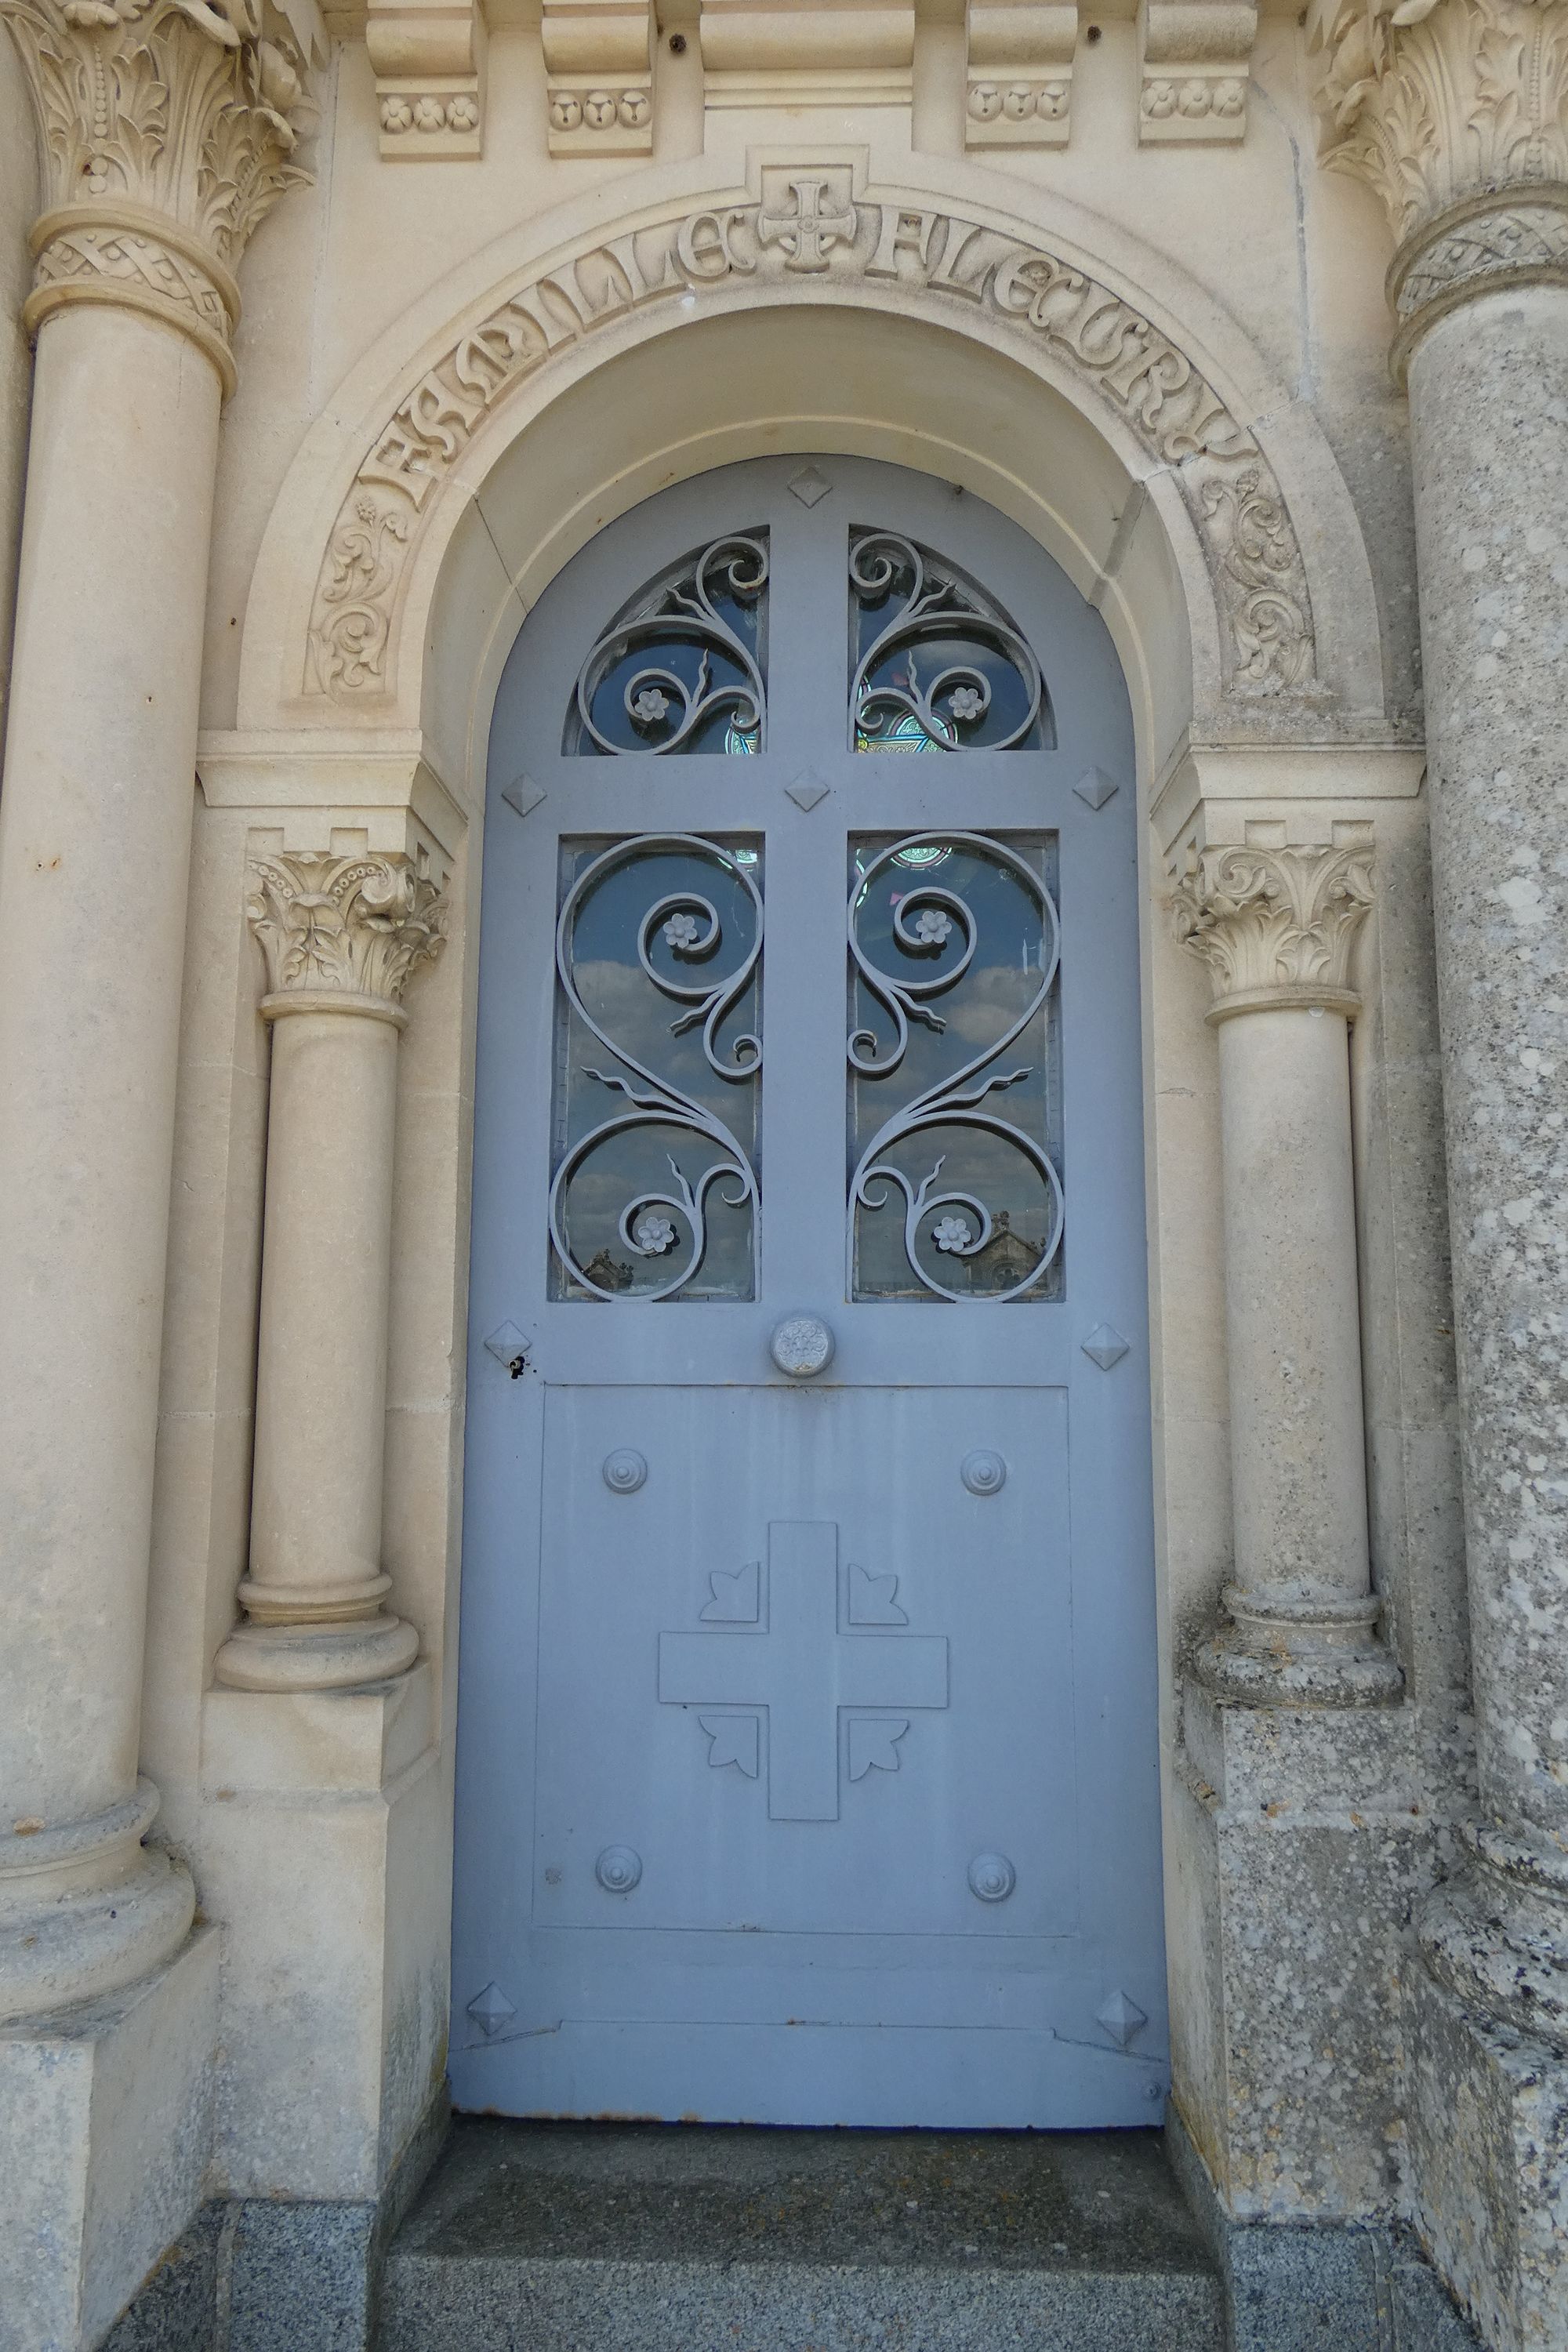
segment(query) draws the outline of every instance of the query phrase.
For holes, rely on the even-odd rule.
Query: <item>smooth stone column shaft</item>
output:
[[[1296,1008],[1240,1013],[1219,1025],[1235,1553],[1239,1579],[1360,1601],[1369,1591],[1364,1436],[1346,1019],[1333,1010]]]
[[[1223,1599],[1230,1620],[1197,1660],[1202,1676],[1222,1696],[1272,1704],[1376,1704],[1397,1696],[1403,1685],[1397,1661],[1373,1638],[1380,1606],[1371,1591],[1347,1014],[1335,1005],[1266,1004],[1231,1011],[1222,1003],[1210,1017],[1219,1022],[1235,1576]]]
[[[390,1582],[380,1565],[394,1144],[400,1007],[375,999],[303,992],[266,999],[273,1027],[250,1572],[239,1593],[250,1621],[226,1643],[218,1662],[221,1679],[243,1688],[330,1687],[401,1672],[417,1652],[416,1631],[380,1611]]]
[[[1431,783],[1432,832],[1473,1668],[1483,1812],[1561,1853],[1568,1849],[1568,286],[1482,291],[1425,331],[1410,360],[1409,379]]]
[[[0,1880],[9,1872],[22,1907],[48,1910],[56,1958],[31,1993],[37,1942],[0,1958],[0,2008],[13,1966],[18,2006],[82,1997],[129,1980],[176,1946],[192,1916],[190,1884],[137,1844],[157,1801],[136,1773],[201,646],[219,410],[217,374],[184,337],[140,316],[100,306],[63,310],[41,331],[36,371],[0,842]],[[148,1903],[103,1904],[76,1939],[62,1923],[90,1902],[97,1854],[112,1884],[137,1875]]]

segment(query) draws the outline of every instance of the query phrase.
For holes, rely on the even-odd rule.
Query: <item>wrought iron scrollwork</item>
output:
[[[747,1030],[721,1044],[721,1027],[743,1000],[760,966],[763,929],[763,898],[752,874],[727,850],[697,835],[670,834],[639,836],[618,844],[589,865],[568,892],[556,926],[556,966],[560,986],[577,1022],[613,1055],[619,1069],[581,1064],[581,1075],[625,1097],[630,1108],[595,1125],[569,1144],[552,1179],[549,1204],[551,1242],[573,1281],[599,1299],[624,1297],[627,1286],[602,1278],[605,1251],[584,1265],[572,1248],[568,1196],[591,1160],[637,1129],[678,1130],[717,1155],[693,1178],[668,1151],[669,1182],[638,1183],[617,1213],[615,1229],[621,1245],[639,1261],[671,1260],[667,1276],[635,1294],[642,1302],[672,1298],[700,1269],[709,1245],[709,1202],[713,1188],[731,1209],[750,1206],[754,1219],[760,1187],[752,1158],[726,1119],[669,1077],[654,1070],[589,1011],[574,971],[576,929],[584,908],[610,876],[628,864],[673,853],[720,866],[749,910],[752,937],[730,970],[704,973],[724,946],[724,924],[713,898],[693,887],[663,892],[640,915],[636,932],[636,964],[658,994],[683,1008],[668,1028],[673,1037],[700,1027],[702,1058],[715,1076],[734,1087],[756,1083],[763,1060],[760,1035]],[[655,963],[656,939],[691,978]]]
[[[1000,841],[976,834],[912,835],[882,849],[851,885],[847,931],[854,972],[890,1023],[891,1040],[883,1047],[869,1026],[852,1029],[846,1046],[850,1068],[862,1080],[889,1078],[905,1062],[913,1021],[940,1033],[948,1025],[932,1001],[953,994],[971,971],[980,942],[979,919],[963,895],[932,879],[921,879],[917,859],[934,851],[971,850],[1000,866],[1021,886],[1037,910],[1041,927],[1036,984],[994,1040],[938,1082],[917,1093],[880,1124],[859,1157],[850,1180],[848,1213],[852,1295],[858,1214],[884,1208],[900,1192],[904,1202],[904,1253],[915,1279],[933,1297],[1004,1303],[1037,1289],[1060,1249],[1065,1218],[1063,1187],[1049,1152],[1024,1128],[983,1107],[990,1097],[1030,1076],[1030,1067],[995,1067],[1047,1002],[1059,964],[1059,924],[1051,894],[1024,857]],[[945,1282],[921,1259],[922,1229],[933,1251],[957,1265],[978,1259],[999,1240],[1005,1223],[973,1192],[941,1181],[947,1154],[937,1152],[929,1172],[918,1180],[888,1155],[914,1137],[953,1129],[986,1135],[1028,1161],[1044,1189],[1048,1218],[1036,1263],[1017,1279],[981,1292]],[[892,911],[891,934],[909,968],[889,973],[871,960],[858,935],[858,919],[876,881],[897,860],[914,868]]]
[[[857,748],[1014,749],[1031,741],[1048,740],[1048,707],[1039,662],[1024,635],[953,569],[917,543],[889,530],[853,532],[849,553],[854,673],[850,696],[851,734]],[[890,609],[867,644],[869,616],[883,605]]]
[[[575,747],[616,756],[633,752],[668,753],[699,747],[696,738],[710,734],[708,722],[727,714],[723,750],[758,750],[765,715],[765,684],[761,657],[761,607],[769,575],[768,547],[764,535],[733,534],[711,542],[639,597],[596,642],[581,667],[574,694]]]

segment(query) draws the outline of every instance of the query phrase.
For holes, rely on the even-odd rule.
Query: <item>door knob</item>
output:
[[[835,1339],[827,1324],[817,1317],[805,1313],[787,1316],[777,1325],[771,1338],[770,1350],[774,1365],[790,1378],[806,1380],[823,1371],[834,1358]]]

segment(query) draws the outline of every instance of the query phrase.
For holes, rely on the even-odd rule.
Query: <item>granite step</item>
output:
[[[379,2352],[1223,2352],[1226,2326],[1221,2282],[1152,2131],[1033,2135],[524,2123],[463,2118],[390,2249],[382,2287]]]

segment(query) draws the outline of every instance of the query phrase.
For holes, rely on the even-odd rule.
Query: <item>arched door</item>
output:
[[[852,2124],[1073,2126],[1156,2120],[1167,2074],[1157,1794],[1133,769],[1127,696],[1104,625],[1037,544],[977,499],[901,469],[826,456],[730,467],[655,498],[586,546],[526,622],[497,698],[485,848],[463,1609],[452,2079],[459,2106],[512,2113]]]

